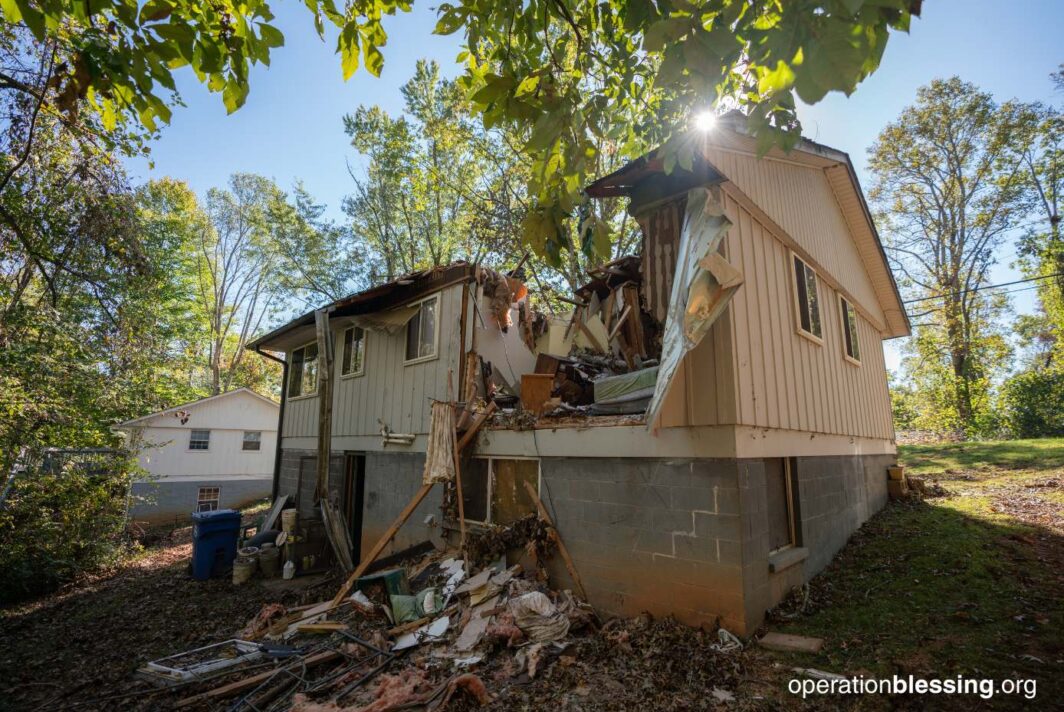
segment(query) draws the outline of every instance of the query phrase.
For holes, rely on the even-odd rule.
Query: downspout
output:
[[[279,478],[282,456],[282,433],[287,395],[287,385],[289,374],[289,365],[286,359],[282,359],[263,351],[257,345],[253,350],[261,356],[281,364],[282,368],[282,379],[281,396],[276,437],[275,452],[271,498],[271,502],[276,501],[279,487]]]

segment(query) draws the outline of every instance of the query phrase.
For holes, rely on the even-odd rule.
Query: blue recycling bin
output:
[[[193,513],[192,550],[192,578],[199,580],[206,580],[214,576],[222,575],[230,570],[236,556],[241,520],[241,516],[238,511],[228,509],[206,512]]]

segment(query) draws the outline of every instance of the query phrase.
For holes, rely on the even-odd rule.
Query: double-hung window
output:
[[[840,296],[840,308],[844,339],[844,352],[847,359],[856,364],[860,364],[860,351],[858,337],[858,329],[857,314],[853,305],[846,299]]]
[[[818,341],[822,339],[822,327],[819,303],[817,277],[816,272],[799,257],[793,256],[793,268],[795,283],[795,296],[797,323],[799,332]]]
[[[405,361],[409,363],[425,360],[435,357],[437,353],[438,337],[438,318],[439,296],[435,295],[424,300],[417,304],[418,309],[406,324],[406,338]]]
[[[261,447],[261,431],[244,431],[243,435],[242,450],[245,451],[260,451]]]
[[[341,371],[341,376],[355,376],[364,374],[365,343],[366,337],[365,331],[360,327],[355,326],[345,330],[343,336]]]
[[[187,449],[192,450],[205,451],[209,449],[210,434],[210,430],[195,429],[190,431],[189,445]]]
[[[316,394],[318,377],[318,347],[315,341],[293,351],[289,375],[288,392],[288,397],[296,397]]]

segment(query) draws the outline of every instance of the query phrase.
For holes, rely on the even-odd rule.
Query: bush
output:
[[[49,461],[22,466],[0,510],[0,569],[5,577],[0,589],[0,604],[7,604],[52,591],[81,573],[116,563],[128,547],[126,508],[133,468],[124,455],[94,453],[91,458],[65,458],[63,462]]]
[[[1013,376],[1002,387],[1001,398],[1006,424],[1013,437],[1026,438],[1064,436],[1064,369],[1058,367],[1054,369],[1025,371]]]

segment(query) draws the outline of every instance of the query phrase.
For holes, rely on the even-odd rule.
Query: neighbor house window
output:
[[[822,331],[816,272],[798,257],[793,256],[798,326],[800,332],[813,337],[818,340],[822,338]]]
[[[511,523],[537,511],[536,505],[525,487],[527,481],[538,494],[540,476],[539,461],[533,459],[486,458],[474,458],[462,471],[464,512],[466,520],[503,525]]]
[[[220,494],[220,487],[201,487],[198,489],[197,506],[196,512],[216,511],[219,508]]]
[[[769,548],[772,552],[799,545],[799,537],[797,511],[797,489],[795,476],[796,464],[793,459],[777,458],[766,458],[764,461],[766,489],[769,541]]]
[[[247,451],[259,451],[261,448],[261,431],[244,431],[243,437],[242,450]]]
[[[318,362],[318,347],[316,342],[313,342],[293,351],[292,360],[289,374],[288,397],[295,397],[314,394],[317,388]]]
[[[189,450],[204,450],[202,451],[209,450],[210,430],[191,430],[190,433],[189,446]]]
[[[840,296],[840,307],[844,338],[844,344],[845,354],[848,359],[856,363],[860,363],[860,351],[858,338],[857,319],[857,314],[853,305],[844,298]]]
[[[361,327],[352,327],[345,330],[343,338],[343,348],[341,366],[341,375],[346,376],[362,375],[364,371],[365,333]]]
[[[406,334],[406,361],[411,362],[436,356],[438,329],[438,296],[433,296],[421,302],[418,306],[418,310],[407,323]]]

